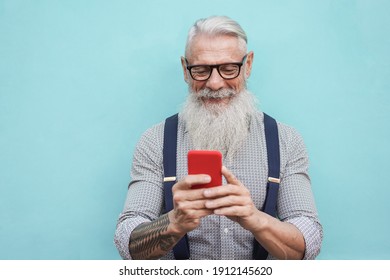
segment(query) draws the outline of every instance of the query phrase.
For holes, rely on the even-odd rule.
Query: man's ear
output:
[[[182,55],[181,60],[181,62],[183,71],[184,77],[185,82],[188,83],[189,81],[188,72],[186,67],[187,65],[186,66],[186,61],[184,57]]]
[[[254,58],[254,53],[255,52],[251,51],[247,54],[247,56],[244,66],[245,64],[245,77],[246,79],[249,78],[250,74],[251,74],[252,66]]]

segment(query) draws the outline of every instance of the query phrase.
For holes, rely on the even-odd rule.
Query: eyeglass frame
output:
[[[184,58],[186,63],[186,68],[189,72],[192,79],[196,81],[207,81],[211,76],[214,68],[217,69],[218,74],[225,80],[232,80],[236,78],[240,75],[241,69],[241,68],[244,64],[245,59],[247,58],[248,54],[246,54],[242,59],[242,61],[240,62],[230,62],[226,63],[209,65],[207,64],[203,64],[189,65],[187,58]],[[209,76],[205,79],[200,79],[202,80],[196,79],[194,78],[192,74],[191,69],[195,67],[199,67],[200,66],[208,67],[210,68],[210,72]],[[226,78],[221,75],[219,67],[224,66],[226,65],[234,65],[239,67],[238,70],[238,72],[236,76],[232,78]]]

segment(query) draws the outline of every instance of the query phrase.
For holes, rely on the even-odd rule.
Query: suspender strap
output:
[[[276,218],[276,207],[279,187],[280,179],[280,160],[279,141],[277,124],[275,120],[271,117],[264,113],[264,124],[266,143],[267,150],[268,170],[268,177],[266,197],[265,202],[262,211]],[[268,253],[255,239],[254,245],[253,258],[256,259],[267,259]]]
[[[264,115],[265,134],[266,140],[267,149],[268,167],[268,173],[267,196],[263,211],[276,218],[276,207],[277,197],[280,180],[280,160],[279,141],[277,124],[275,120],[269,116],[265,114]]]
[[[163,155],[164,177],[164,185],[165,207],[165,211],[168,212],[173,209],[173,199],[172,188],[176,181],[176,165],[177,143],[178,114],[176,114],[166,119],[164,129],[164,138]],[[188,238],[186,234],[176,245],[173,249],[175,259],[181,260],[182,259],[190,259],[189,251]]]
[[[163,159],[164,175],[164,182],[165,204],[165,211],[168,212],[173,209],[172,192],[172,187],[176,181],[176,166],[177,134],[177,130],[178,118],[177,114],[166,119],[164,129]]]

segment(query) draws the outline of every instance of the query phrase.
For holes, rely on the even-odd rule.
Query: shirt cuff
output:
[[[321,245],[323,236],[322,228],[320,224],[307,217],[302,216],[300,217],[295,217],[284,221],[292,224],[298,228],[301,232],[304,238],[305,244],[305,253],[303,259],[306,260],[312,260],[316,258],[320,252]]]
[[[132,258],[129,251],[129,246],[130,236],[133,230],[139,225],[146,222],[151,222],[147,219],[139,216],[135,217],[134,217],[126,219],[119,223],[118,223],[115,234],[114,241],[115,245],[117,248],[122,259],[128,260],[132,260]]]

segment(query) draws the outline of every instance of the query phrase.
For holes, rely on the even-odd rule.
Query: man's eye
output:
[[[210,70],[206,67],[197,67],[192,69],[192,73],[196,75],[208,75],[209,71]]]
[[[226,65],[222,67],[221,67],[220,71],[221,71],[227,74],[231,74],[235,73],[238,69],[239,68],[235,65]]]

